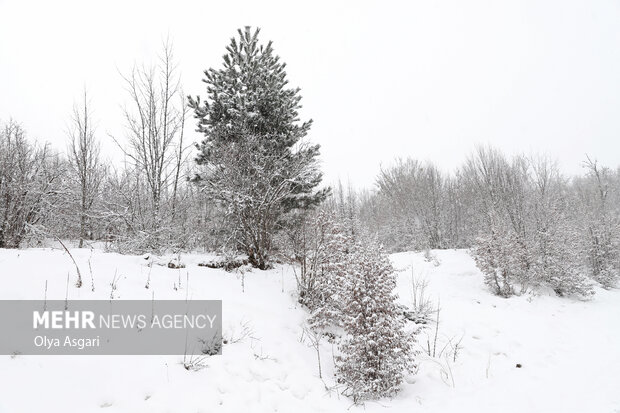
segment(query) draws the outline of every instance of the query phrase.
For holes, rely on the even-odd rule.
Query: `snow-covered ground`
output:
[[[334,389],[332,347],[327,341],[321,346],[322,381],[318,376],[317,355],[302,332],[306,313],[296,302],[293,269],[287,265],[263,272],[232,273],[196,266],[207,258],[203,255],[182,255],[181,260],[187,267],[179,270],[153,264],[148,289],[149,267],[143,257],[112,254],[94,250],[72,250],[84,277],[82,289],[74,288],[75,271],[69,256],[60,249],[32,249],[24,250],[0,250],[0,299],[43,299],[46,280],[48,299],[65,299],[67,273],[71,273],[70,299],[109,299],[115,271],[120,278],[113,299],[167,299],[223,299],[224,336],[228,341],[221,355],[202,360],[202,369],[184,369],[181,356],[0,356],[0,413],[40,412],[288,412],[341,411],[392,412],[620,412],[620,291],[599,290],[592,300],[585,302],[544,293],[504,299],[491,295],[484,287],[481,275],[466,251],[435,251],[440,263],[437,267],[417,253],[396,254],[391,257],[399,273],[398,291],[402,304],[411,305],[411,276],[428,279],[428,296],[441,304],[437,351],[461,341],[456,359],[443,357],[432,359],[425,354],[427,332],[433,341],[434,331],[430,328],[420,335],[419,374],[410,377],[397,397],[354,407]],[[96,290],[91,292],[89,260]]]

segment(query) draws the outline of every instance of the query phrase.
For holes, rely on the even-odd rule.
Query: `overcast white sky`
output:
[[[220,64],[224,49],[237,28],[247,25],[262,27],[262,40],[273,39],[276,52],[287,62],[290,85],[302,87],[303,117],[316,121],[309,137],[322,145],[322,158],[327,180],[349,179],[357,186],[370,186],[381,164],[389,164],[398,156],[431,160],[448,170],[461,163],[476,143],[490,143],[510,153],[541,151],[556,157],[566,173],[581,173],[580,163],[586,152],[608,166],[620,166],[620,1],[610,1],[350,1],[164,1],[0,1],[0,119],[13,118],[21,122],[31,136],[64,147],[66,129],[72,106],[85,85],[89,91],[107,154],[114,148],[106,134],[122,132],[120,105],[125,98],[118,70],[126,73],[134,63],[153,60],[168,33],[174,41],[175,53],[180,62],[186,94],[203,95],[202,71]]]

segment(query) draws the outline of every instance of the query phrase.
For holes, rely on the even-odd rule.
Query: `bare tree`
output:
[[[113,137],[118,146],[140,174],[139,180],[144,180],[145,201],[140,200],[141,216],[140,230],[147,231],[157,239],[163,226],[165,216],[173,218],[176,213],[179,189],[187,148],[183,142],[183,131],[187,110],[184,96],[181,89],[179,76],[170,41],[165,41],[159,62],[153,66],[134,67],[129,75],[123,76],[129,96],[130,104],[123,109],[127,128],[127,145],[123,145],[119,140]],[[171,214],[164,214],[164,207],[170,207]]]
[[[86,91],[84,91],[83,100],[80,106],[74,105],[72,123],[69,133],[69,166],[76,184],[79,208],[79,220],[80,224],[79,235],[79,248],[83,247],[84,240],[87,236],[87,224],[93,204],[97,198],[102,178],[100,159],[100,145],[95,136],[95,130],[92,120],[92,116]]]

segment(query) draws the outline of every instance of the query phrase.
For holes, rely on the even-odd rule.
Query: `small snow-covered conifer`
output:
[[[387,256],[375,242],[357,242],[350,257],[343,301],[343,327],[346,334],[339,348],[341,354],[337,358],[337,369],[339,380],[345,387],[345,394],[351,396],[356,403],[365,400],[394,395],[398,391],[406,372],[414,369],[413,339],[404,332],[404,322],[399,313],[394,292],[396,278],[394,270]]]

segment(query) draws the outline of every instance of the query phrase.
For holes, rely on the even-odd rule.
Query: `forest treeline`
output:
[[[560,294],[589,294],[591,279],[608,288],[616,284],[620,267],[620,169],[610,169],[585,156],[582,176],[563,176],[553,159],[543,156],[508,156],[491,147],[477,146],[458,169],[448,174],[429,162],[420,162],[413,157],[398,160],[379,171],[373,188],[356,192],[339,184],[330,189],[323,181],[319,165],[319,148],[306,138],[313,121],[299,121],[300,89],[287,87],[285,65],[273,51],[271,43],[260,45],[257,33],[247,29],[231,40],[221,67],[205,71],[206,97],[184,96],[171,43],[165,43],[157,65],[150,67],[138,64],[121,78],[127,89],[123,136],[109,136],[96,129],[90,97],[84,94],[72,110],[66,148],[56,148],[30,140],[18,121],[4,121],[0,134],[0,247],[10,248],[36,244],[44,238],[78,239],[80,248],[86,242],[101,241],[108,249],[125,253],[201,250],[246,253],[254,266],[267,269],[274,260],[303,260],[303,244],[316,213],[327,210],[338,216],[351,232],[373,237],[389,252],[449,248],[470,248],[491,289],[505,297],[544,283]],[[124,162],[111,166],[100,153],[101,139],[112,139],[123,154]],[[185,136],[189,123],[196,124],[202,140],[195,146],[195,135]]]

